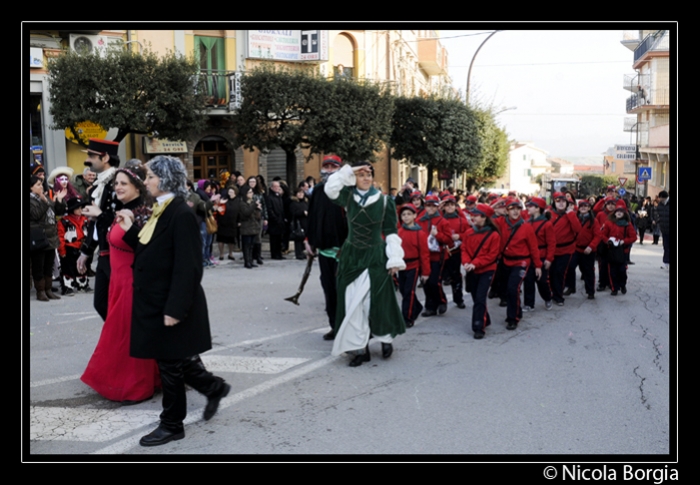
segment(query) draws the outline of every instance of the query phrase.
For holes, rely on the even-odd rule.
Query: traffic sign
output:
[[[624,188],[620,188],[618,191],[619,196],[621,197],[625,195],[626,191]]]
[[[652,172],[652,168],[650,167],[639,167],[638,170],[638,179],[643,181],[646,180],[651,180]]]
[[[618,180],[619,184],[621,187],[625,185],[628,179],[627,177],[619,177]]]

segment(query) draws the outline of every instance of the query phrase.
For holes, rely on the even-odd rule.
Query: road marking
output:
[[[81,375],[74,375],[66,376],[38,381],[30,382],[30,388],[46,385],[58,383],[75,379],[79,379]]]
[[[115,439],[124,434],[143,427],[158,419],[160,412],[155,410],[148,411],[112,409],[105,410],[32,406],[30,410],[30,440],[44,441],[59,440],[66,440],[88,442],[103,442]]]
[[[324,366],[340,358],[340,356],[329,356],[278,377],[272,379],[225,398],[221,402],[219,408],[219,412],[248,398],[250,398],[269,390],[277,386],[298,378],[306,374]],[[131,436],[106,447],[96,450],[90,454],[121,454],[138,445],[138,437]],[[189,413],[189,417],[184,422],[185,425],[193,423],[201,420],[201,413],[202,409],[198,409]],[[153,426],[157,425],[158,421],[154,420]]]
[[[207,370],[214,372],[248,373],[259,374],[276,374],[287,370],[310,360],[309,358],[288,358],[266,357],[215,356],[209,355],[201,356]]]

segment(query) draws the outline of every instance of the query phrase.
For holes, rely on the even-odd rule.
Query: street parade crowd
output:
[[[41,164],[32,162],[30,188],[31,273],[37,301],[45,302],[85,291],[93,294],[94,307],[104,322],[101,336],[81,380],[107,399],[127,405],[141,403],[162,388],[163,407],[158,428],[141,438],[140,445],[153,446],[184,438],[185,383],[207,397],[203,419],[210,420],[231,388],[223,379],[207,371],[198,354],[212,348],[206,297],[201,285],[203,272],[242,252],[243,267],[250,270],[263,265],[262,239],[269,238],[271,260],[283,260],[293,249],[295,259],[318,262],[329,329],[323,340],[333,341],[332,355],[349,354],[352,368],[370,360],[369,340],[380,341],[383,359],[392,356],[394,338],[414,326],[418,317],[429,318],[447,313],[446,285],[450,287],[456,311],[466,309],[466,296],[472,297],[470,323],[474,339],[483,339],[491,322],[489,300],[506,309],[506,329],[515,330],[526,313],[565,305],[566,297],[581,290],[590,300],[603,291],[614,297],[627,294],[631,246],[649,233],[664,245],[663,268],[669,267],[669,194],[663,190],[657,199],[620,198],[611,185],[604,196],[576,200],[575,195],[565,190],[551,194],[551,206],[542,198],[486,193],[461,195],[451,190],[419,192],[410,178],[397,194],[382,192],[375,183],[372,163],[347,164],[334,154],[323,157],[320,181],[310,177],[291,189],[279,178],[266,183],[263,177],[223,172],[217,180],[188,181],[184,165],[177,157],[157,156],[146,163],[134,158],[121,165],[116,142],[90,138],[84,172],[75,176],[70,167],[57,167],[47,176]]]

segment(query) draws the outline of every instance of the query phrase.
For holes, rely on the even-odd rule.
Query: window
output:
[[[203,179],[219,179],[219,175],[223,170],[232,171],[232,161],[228,144],[225,139],[213,136],[204,138],[197,143],[193,153],[193,178],[196,180]]]
[[[226,86],[225,63],[225,44],[224,39],[219,37],[195,36],[195,51],[200,63],[200,72],[205,76],[207,93],[209,97],[207,104],[211,106],[215,106],[226,105]]]
[[[343,77],[346,78],[352,78],[355,76],[354,67],[354,46],[352,40],[347,36],[343,34],[338,34],[333,43],[333,73],[335,78]]]

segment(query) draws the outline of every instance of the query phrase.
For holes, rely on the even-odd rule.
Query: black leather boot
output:
[[[350,361],[349,366],[352,367],[356,367],[362,365],[363,362],[369,362],[371,359],[369,351],[368,345],[367,345],[362,354],[358,354]]]

